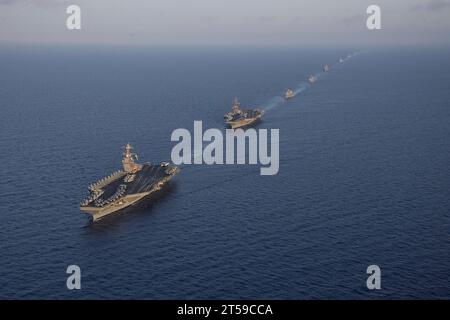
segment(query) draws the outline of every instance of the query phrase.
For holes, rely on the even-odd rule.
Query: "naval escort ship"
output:
[[[132,146],[128,143],[125,147],[124,155],[122,162],[123,168],[89,186],[90,196],[80,203],[80,210],[89,214],[92,216],[93,221],[118,211],[135,204],[157,191],[179,171],[178,167],[171,166],[166,162],[156,165],[148,163],[140,164],[136,163],[137,155],[132,152]]]
[[[234,98],[232,107],[232,111],[225,114],[224,117],[225,123],[233,129],[241,128],[243,127],[247,127],[256,123],[261,120],[263,112],[259,109],[241,110],[239,101],[235,98]]]
[[[289,99],[294,97],[295,95],[293,90],[292,89],[288,89],[286,90],[284,95],[285,99]]]
[[[308,82],[311,84],[312,84],[316,81],[316,77],[314,75],[310,75],[308,78]]]
[[[331,68],[330,65],[326,64],[325,64],[323,68],[324,73],[325,72],[329,72]]]

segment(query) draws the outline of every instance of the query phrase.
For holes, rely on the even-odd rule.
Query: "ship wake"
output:
[[[293,89],[294,93],[294,97],[302,94],[315,85],[328,73],[325,72],[318,72],[311,75],[315,78],[314,85],[306,81],[301,82]],[[287,102],[282,95],[270,97],[267,102],[263,103],[261,107],[264,112],[270,111],[278,107]],[[359,53],[353,53],[340,60],[341,61],[331,65],[331,69],[340,69],[341,66],[350,59],[357,55]]]

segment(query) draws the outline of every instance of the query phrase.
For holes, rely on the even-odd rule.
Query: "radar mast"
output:
[[[238,113],[242,112],[240,110],[240,104],[236,96],[233,100],[232,111],[234,113]]]

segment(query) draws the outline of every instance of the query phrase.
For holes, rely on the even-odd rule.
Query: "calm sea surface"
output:
[[[0,48],[0,151],[0,298],[133,298],[166,299],[265,298],[269,299],[350,298],[449,298],[450,286],[450,51],[441,49],[361,50],[360,54],[338,65],[338,59],[352,49],[238,49],[24,48]],[[192,129],[194,120],[203,120],[204,128],[223,128],[223,115],[236,95],[244,106],[260,106],[268,111],[258,128],[280,128],[280,172],[274,176],[259,176],[259,165],[184,166],[169,190],[153,206],[91,223],[77,206],[86,195],[88,184],[120,168],[121,147],[130,141],[143,162],[170,160],[172,130],[180,128]],[[382,269],[382,291],[366,290],[366,268],[375,263]],[[66,267],[72,263],[81,266],[82,290],[66,290]],[[305,86],[304,80],[309,74],[320,72],[324,63],[334,64],[331,72],[321,76],[313,87]],[[294,99],[281,103],[279,97],[288,86],[300,92]]]

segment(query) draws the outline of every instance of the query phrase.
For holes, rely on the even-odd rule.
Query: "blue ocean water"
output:
[[[353,49],[176,48],[164,49],[123,48],[50,48],[12,47],[0,49],[0,147],[2,151],[0,177],[0,298],[49,298],[240,299],[448,298],[450,290],[450,199],[450,51],[445,49],[368,49],[337,66],[338,59]],[[261,106],[268,111],[258,128],[280,128],[280,172],[274,176],[259,176],[259,166],[184,166],[171,188],[152,207],[117,215],[92,224],[78,209],[79,201],[86,196],[88,184],[120,168],[121,146],[130,141],[143,161],[170,160],[170,133],[177,128],[192,129],[194,120],[202,120],[205,128],[223,128],[223,115],[236,95],[244,106]],[[82,290],[66,290],[66,268],[73,263],[82,267]],[[366,268],[375,263],[382,269],[382,290],[370,291],[366,288]],[[331,72],[322,76],[312,87],[305,85],[306,76],[320,72],[324,63],[334,64]],[[295,88],[299,95],[285,103],[279,98],[287,87]]]

